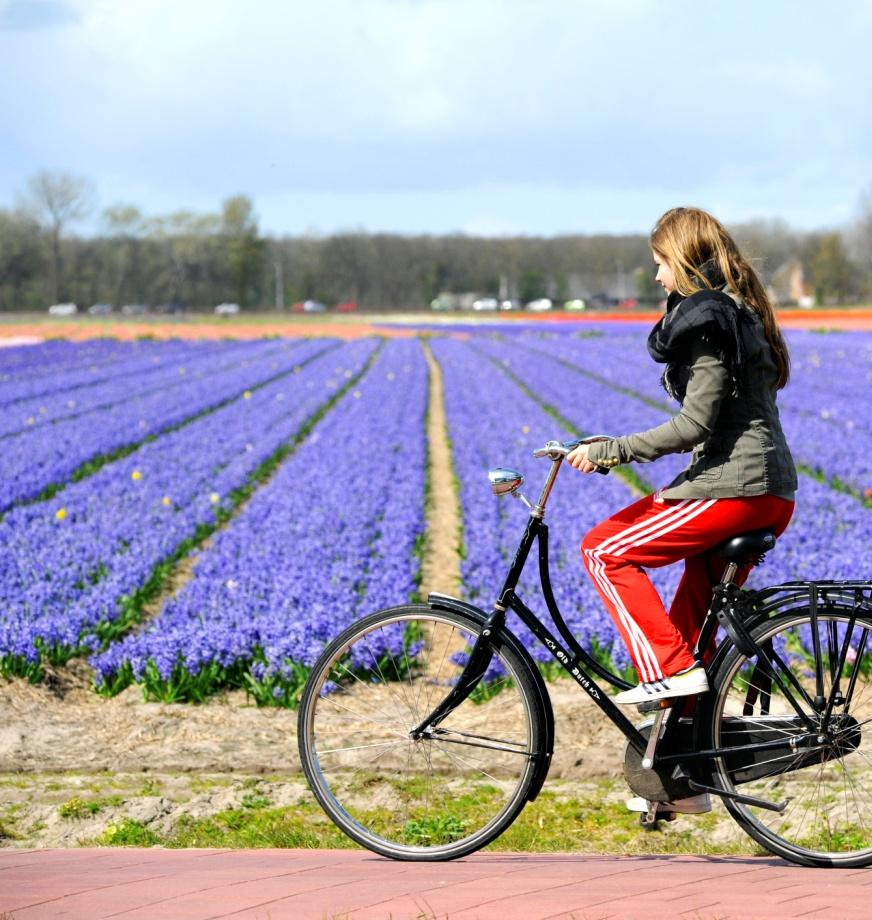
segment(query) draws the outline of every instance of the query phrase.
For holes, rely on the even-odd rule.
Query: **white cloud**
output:
[[[812,226],[816,212],[826,224],[853,207],[858,191],[872,180],[872,126],[866,96],[872,69],[865,45],[870,16],[856,5],[841,6],[838,15],[781,0],[702,7],[687,0],[604,3],[587,0],[364,0],[210,0],[154,0],[120,3],[110,0],[67,0],[76,27],[0,33],[0,78],[16,90],[0,96],[0,206],[30,173],[44,166],[80,171],[94,178],[106,203],[130,199],[149,211],[208,206],[239,190],[253,195],[273,228],[310,225],[319,215],[298,218],[289,202],[302,201],[351,225],[387,229],[430,219],[434,228],[535,226],[535,232],[564,229],[579,215],[577,228],[648,227],[652,188],[687,201],[704,190],[737,213],[763,206]]]

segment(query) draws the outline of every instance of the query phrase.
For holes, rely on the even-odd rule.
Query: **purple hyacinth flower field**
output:
[[[526,475],[525,495],[535,499],[549,465],[531,454],[548,439],[598,433],[625,434],[662,424],[675,409],[645,348],[646,327],[630,323],[514,324],[428,329],[426,336],[342,341],[330,338],[225,341],[53,342],[0,349],[0,674],[39,681],[47,668],[80,657],[92,666],[94,688],[107,696],[138,684],[151,699],[197,701],[227,688],[243,688],[260,704],[294,706],[308,669],[326,642],[359,616],[420,597],[424,546],[430,520],[427,417],[431,410],[428,347],[439,371],[460,521],[460,594],[486,610],[492,605],[527,520],[522,503],[491,494],[487,469],[507,465]],[[750,588],[790,580],[868,578],[872,520],[872,424],[867,395],[872,384],[872,333],[821,334],[789,330],[793,377],[779,398],[782,420],[801,474],[793,523],[749,581]],[[553,588],[558,604],[579,642],[626,669],[630,660],[581,563],[578,546],[586,530],[645,491],[665,485],[687,462],[681,454],[591,477],[563,470],[548,506]],[[547,617],[532,559],[518,590],[530,607]],[[667,606],[680,576],[679,566],[650,573]],[[543,649],[532,649],[538,662],[551,660]]]

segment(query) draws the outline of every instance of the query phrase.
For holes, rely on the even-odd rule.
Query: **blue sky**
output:
[[[131,202],[152,216],[178,210],[215,211],[229,194],[249,194],[266,232],[295,234],[355,229],[397,232],[548,235],[581,232],[646,232],[661,211],[678,204],[700,204],[728,222],[779,217],[802,229],[844,226],[857,217],[860,194],[872,187],[872,3],[860,0],[823,4],[797,0],[743,0],[709,5],[678,0],[99,0],[0,0],[0,207],[12,207],[28,176],[43,168],[71,171],[94,180],[98,207]]]

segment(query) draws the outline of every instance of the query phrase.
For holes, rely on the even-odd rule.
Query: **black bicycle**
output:
[[[743,830],[773,853],[804,866],[859,867],[872,863],[872,763],[864,729],[872,718],[872,652],[872,581],[793,582],[751,591],[732,582],[739,566],[757,564],[775,544],[774,534],[760,531],[735,536],[716,549],[728,561],[722,582],[717,585],[695,651],[696,658],[720,638],[707,669],[711,691],[698,697],[692,717],[684,715],[685,699],[647,704],[654,717],[636,728],[594,678],[621,689],[631,686],[580,647],[560,614],[551,589],[544,509],[565,455],[583,441],[551,442],[533,453],[552,462],[537,504],[521,496],[522,475],[506,468],[488,472],[494,493],[520,497],[531,513],[494,608],[488,613],[458,599],[433,592],[425,605],[406,605],[378,611],[355,622],[325,648],[309,675],[299,709],[299,746],[303,767],[314,794],[332,820],[355,841],[382,855],[403,860],[446,860],[467,855],[498,837],[539,793],[548,772],[554,745],[554,717],[546,683],[527,649],[506,626],[506,613],[513,610],[554,658],[627,737],[623,772],[632,791],[650,803],[642,822],[651,825],[666,815],[656,804],[705,792],[719,797]],[[537,543],[542,594],[562,643],[515,593],[518,581],[533,545]]]

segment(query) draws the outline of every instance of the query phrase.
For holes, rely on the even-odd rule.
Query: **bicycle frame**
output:
[[[587,668],[617,686],[630,686],[615,676],[611,675],[582,648],[572,636],[559,610],[551,588],[548,561],[548,529],[543,520],[544,509],[566,451],[566,445],[559,445],[560,452],[548,454],[553,462],[536,506],[532,506],[526,527],[498,597],[470,654],[469,660],[456,685],[445,698],[411,733],[413,738],[420,737],[426,728],[436,725],[469,695],[482,677],[490,660],[488,636],[504,628],[507,610],[513,610],[570,676],[606,714],[625,736],[632,747],[642,755],[648,743],[643,736],[588,673]],[[567,650],[515,592],[533,545],[539,542],[540,583],[547,607],[563,639],[571,651]],[[468,610],[471,606],[444,595],[432,593],[427,600],[433,606],[445,606],[460,603]],[[558,449],[558,442],[548,442],[553,451]],[[547,733],[553,737],[553,724]]]
[[[483,676],[491,660],[490,637],[504,630],[507,612],[513,610],[558,663],[622,733],[631,747],[641,756],[645,754],[649,742],[590,674],[595,673],[616,687],[628,687],[627,683],[608,671],[577,643],[561,614],[551,588],[548,551],[548,526],[543,522],[544,508],[567,447],[580,442],[569,442],[559,454],[555,453],[557,442],[550,442],[552,467],[536,506],[523,499],[530,509],[528,522],[497,599],[490,614],[464,601],[434,592],[427,597],[430,607],[463,610],[483,618],[483,627],[471,650],[468,661],[455,686],[427,717],[410,732],[411,737],[417,739],[448,716],[473,690]],[[834,591],[840,599],[852,600],[855,610],[871,611],[872,607],[872,582],[837,582],[797,583],[774,586],[755,593],[755,599],[768,599],[768,603],[757,609],[757,616],[767,616],[786,603],[809,600],[814,611],[821,588]],[[653,763],[660,766],[674,766],[674,778],[687,779],[693,789],[704,790],[780,811],[784,806],[723,792],[693,780],[685,765],[692,766],[726,755],[736,756],[770,750],[784,742],[757,742],[700,750],[694,733],[694,749],[656,755]],[[540,582],[546,605],[565,646],[515,592],[533,545],[538,544]],[[553,715],[549,702],[544,708],[548,722],[546,729],[546,750],[535,754],[540,759],[530,798],[535,798],[547,774],[552,752],[554,732]],[[807,740],[812,747],[819,730],[792,700],[792,690],[805,695],[803,688],[786,686],[778,680],[780,689],[798,712],[807,730],[805,736],[795,736],[795,741]],[[697,658],[715,637],[719,624],[712,605],[707,612],[695,651]],[[671,706],[660,743],[670,750],[667,741],[677,729],[683,707]],[[547,698],[547,690],[531,657],[525,652],[526,658],[539,678],[540,692]],[[825,701],[819,691],[820,711],[831,712],[833,700]],[[767,653],[758,648],[760,659],[778,676]],[[817,684],[820,689],[822,677],[818,675]],[[723,643],[715,656],[722,653]]]

